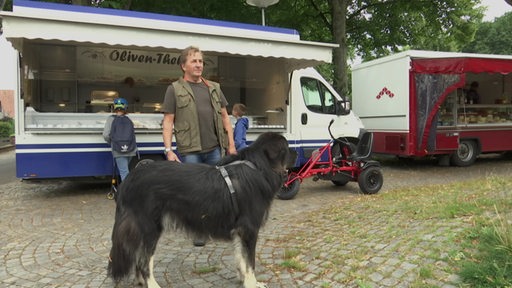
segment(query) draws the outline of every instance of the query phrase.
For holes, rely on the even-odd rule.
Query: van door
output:
[[[337,102],[343,100],[319,73],[314,68],[308,68],[294,71],[291,78],[290,117],[291,137],[294,141],[294,147],[298,154],[298,160],[296,164],[300,166],[305,163],[315,150],[329,142],[330,140],[328,129],[329,122],[335,118],[332,128],[333,135],[336,137],[358,137],[360,130],[363,126],[361,121],[351,110],[344,113],[339,113],[337,106]],[[342,106],[346,107],[348,103],[343,102]]]
[[[321,80],[318,76],[312,73],[301,73],[297,80],[300,85],[300,97],[297,97],[295,103],[299,107],[295,107],[301,113],[297,113],[298,119],[294,119],[298,125],[300,140],[301,153],[303,157],[302,162],[310,157],[313,151],[326,144],[330,139],[327,128],[330,121],[336,117],[336,103],[337,99],[328,87]]]

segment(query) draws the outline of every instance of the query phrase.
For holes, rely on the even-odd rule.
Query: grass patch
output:
[[[460,274],[464,282],[474,287],[512,287],[512,223],[504,219],[496,210],[496,218],[489,219],[489,223],[479,225],[473,229],[467,236],[465,244],[466,248],[476,244],[476,251],[462,261]]]
[[[352,287],[365,287],[373,285],[369,275],[379,273],[387,277],[397,270],[404,263],[418,266],[411,272],[416,276],[407,283],[411,287],[436,287],[432,283],[447,283],[455,286],[484,287],[512,287],[509,276],[512,277],[512,256],[510,250],[512,223],[496,213],[495,208],[503,215],[512,215],[512,179],[492,175],[473,180],[442,185],[401,188],[370,196],[362,195],[349,199],[342,199],[331,206],[300,216],[316,225],[297,224],[309,228],[283,237],[279,240],[295,249],[285,251],[284,261],[275,267],[278,271],[283,268],[298,271],[307,271],[306,264],[316,260],[335,264],[328,267],[329,275],[344,275],[332,282],[326,281],[336,288],[341,284]],[[490,275],[494,284],[474,281],[462,274],[469,275],[483,275],[474,278],[485,278]],[[396,268],[383,271],[379,259],[386,261],[392,259]],[[453,274],[459,274],[464,283],[450,283]],[[481,266],[485,255],[489,255],[489,267],[484,270]],[[339,243],[339,251],[325,250],[330,248],[332,243]],[[424,265],[423,258],[427,258],[433,264]],[[501,267],[496,271],[491,270],[496,266]],[[484,254],[480,249],[490,250]],[[476,274],[478,269],[482,269],[480,274]]]
[[[284,253],[284,257],[286,260],[291,259],[292,259],[297,256],[300,255],[300,250],[294,249],[286,249]]]
[[[280,266],[284,268],[299,271],[305,271],[305,269],[306,265],[297,260],[293,259],[288,259],[290,260],[285,260],[282,262],[281,262]]]
[[[421,267],[419,271],[419,274],[420,278],[427,279],[431,278],[433,275],[432,267]]]
[[[304,271],[306,266],[307,265],[303,263],[296,258],[301,255],[301,250],[295,249],[286,249],[284,253],[284,261],[279,265],[284,268],[299,271]]]
[[[205,267],[201,267],[197,268],[194,272],[197,274],[204,274],[216,272],[220,270],[220,268],[216,266],[209,266]]]

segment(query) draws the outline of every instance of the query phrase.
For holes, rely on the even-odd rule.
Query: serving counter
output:
[[[28,107],[25,114],[25,128],[27,132],[34,133],[97,133],[102,131],[105,125],[106,119],[113,114],[107,113],[67,113],[61,112],[57,113],[49,112],[36,112],[33,108]],[[133,122],[136,130],[149,132],[153,131],[161,133],[161,125],[163,118],[163,114],[157,113],[133,113],[127,114]]]
[[[438,126],[495,126],[512,125],[512,104],[471,104],[459,103],[449,98],[445,102],[440,109],[440,116],[438,120]]]
[[[33,108],[28,107],[25,114],[25,128],[27,132],[34,133],[92,133],[97,134],[103,130],[106,120],[112,114],[108,113],[86,113],[44,112],[36,112]],[[162,126],[163,114],[159,113],[129,113],[128,116],[133,121],[136,131],[141,132],[156,132],[161,133]],[[251,121],[249,126],[248,133],[260,133],[268,131],[272,131],[277,132],[285,130],[285,125],[275,125],[261,124],[257,121]]]

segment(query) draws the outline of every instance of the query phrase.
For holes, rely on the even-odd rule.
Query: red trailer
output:
[[[479,154],[508,151],[512,150],[512,56],[410,50],[390,56],[360,64],[352,69],[353,109],[360,117],[365,127],[374,134],[373,151],[377,153],[389,154],[405,157],[439,156],[440,161],[449,160],[452,165],[467,166],[473,164]],[[476,84],[479,97],[475,99],[470,87]]]

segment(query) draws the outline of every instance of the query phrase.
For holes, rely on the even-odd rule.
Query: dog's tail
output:
[[[129,274],[135,265],[136,256],[141,246],[142,238],[141,231],[137,225],[137,221],[133,214],[129,213],[124,213],[121,217],[117,218],[112,233],[112,246],[109,257],[108,274],[116,282],[121,280]]]

